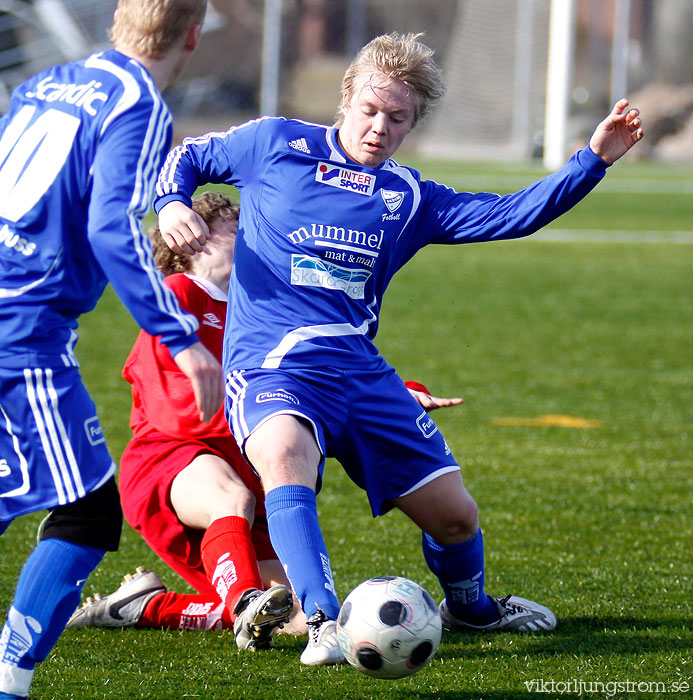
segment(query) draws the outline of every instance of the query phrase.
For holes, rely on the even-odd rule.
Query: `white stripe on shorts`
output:
[[[232,430],[240,446],[249,434],[248,427],[243,414],[243,402],[248,384],[239,369],[227,374],[226,392],[232,400],[232,404],[230,412],[230,416],[232,424]]]
[[[400,497],[409,495],[439,477],[447,473],[458,471],[460,471],[460,465],[452,465],[450,466],[441,468],[423,478],[413,486],[398,497]]]
[[[58,497],[59,504],[63,505],[67,503],[65,492],[60,476],[60,472],[51,448],[51,444],[48,435],[42,413],[37,403],[36,391],[33,382],[33,375],[31,369],[25,369],[24,374],[27,391],[27,395],[39,433],[45,456],[48,463]]]
[[[45,456],[51,472],[60,505],[75,501],[78,496],[82,498],[85,494],[79,474],[79,470],[61,418],[58,409],[58,399],[52,381],[52,369],[45,369],[48,388],[44,381],[44,370],[40,369],[25,369],[24,373],[28,399],[38,428]],[[76,485],[71,479],[76,475]]]
[[[47,369],[47,388],[51,403],[52,414],[57,428],[60,434],[61,443],[65,450],[65,453],[69,464],[72,477],[79,498],[84,498],[86,494],[81,477],[80,469],[74,454],[73,449],[59,411],[58,402],[58,396],[53,384],[52,379],[53,373],[51,369]]]

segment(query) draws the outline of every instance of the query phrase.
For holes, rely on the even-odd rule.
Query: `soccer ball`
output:
[[[428,592],[417,583],[402,577],[379,577],[367,580],[355,588],[345,599],[338,616],[337,630],[340,647],[350,665],[365,674],[379,678],[395,679],[409,676],[424,667],[436,653],[441,639],[442,625],[437,606]]]

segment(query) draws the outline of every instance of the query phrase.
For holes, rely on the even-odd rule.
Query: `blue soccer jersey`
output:
[[[422,180],[419,173],[390,159],[374,169],[351,162],[340,146],[337,129],[283,118],[264,118],[218,133],[188,140],[170,153],[157,183],[156,211],[175,198],[191,205],[191,197],[199,183],[228,183],[237,186],[241,195],[241,211],[228,311],[225,362],[226,369],[319,367],[326,366],[366,368],[377,364],[377,350],[374,344],[382,295],[393,276],[422,246],[518,238],[537,231],[583,198],[603,177],[607,165],[588,149],[579,152],[560,170],[518,193],[507,195],[461,193],[432,181]]]
[[[0,346],[0,366],[12,367],[72,365],[78,316],[94,307],[109,279],[137,322],[152,335],[160,335],[174,353],[196,341],[197,320],[182,311],[153,264],[150,246],[141,229],[141,219],[150,204],[155,178],[171,139],[171,117],[149,73],[139,63],[114,50],[93,55],[83,61],[50,68],[27,81],[14,92],[8,113],[0,119],[0,332],[4,340]]]
[[[151,76],[140,63],[112,49],[75,63],[53,67],[28,80],[13,93],[8,113],[0,121],[0,413],[0,521],[8,521],[24,513],[74,502],[100,486],[115,472],[93,404],[81,382],[73,353],[78,317],[95,306],[109,279],[141,327],[165,342],[174,355],[197,340],[198,320],[182,311],[153,263],[150,245],[141,228],[141,219],[149,205],[158,170],[171,141],[171,118]]]

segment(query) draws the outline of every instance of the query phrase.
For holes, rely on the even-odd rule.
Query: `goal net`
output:
[[[467,158],[524,158],[531,155],[534,148],[540,147],[544,117],[550,0],[458,0],[456,14],[442,65],[447,83],[447,93],[422,131],[419,141],[419,149],[428,155]]]

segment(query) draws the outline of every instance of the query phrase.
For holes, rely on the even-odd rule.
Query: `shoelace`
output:
[[[513,615],[519,612],[524,612],[525,608],[519,605],[515,604],[508,604],[508,602],[511,597],[510,595],[498,600],[500,604],[505,610],[507,614]]]
[[[318,610],[307,622],[308,630],[311,643],[313,644],[317,643],[322,624],[327,620],[327,617],[322,610]]]

